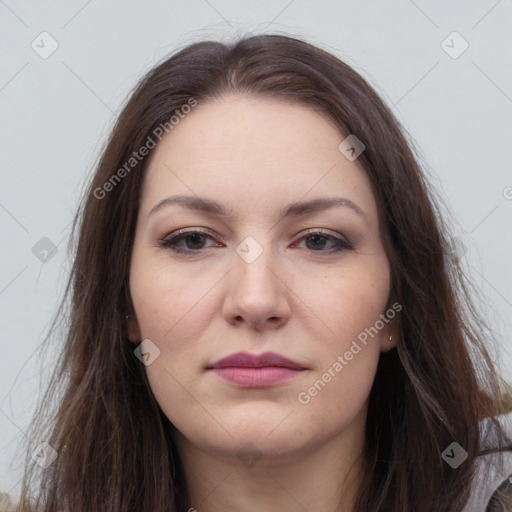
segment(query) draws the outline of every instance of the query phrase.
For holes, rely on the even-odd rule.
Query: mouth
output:
[[[275,385],[294,378],[306,369],[298,363],[279,354],[268,352],[258,355],[252,354],[245,352],[240,352],[218,360],[205,368],[211,371],[222,379],[241,387],[251,387],[255,388]]]

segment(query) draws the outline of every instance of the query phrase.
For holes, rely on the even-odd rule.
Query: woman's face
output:
[[[247,444],[267,456],[301,453],[351,432],[359,439],[363,437],[367,403],[380,352],[391,348],[392,326],[386,313],[390,284],[390,268],[379,234],[377,209],[368,178],[358,160],[350,160],[338,148],[345,138],[328,119],[306,106],[244,96],[227,96],[221,100],[199,105],[175,126],[153,151],[144,182],[131,263],[130,286],[136,321],[130,332],[132,342],[143,342],[147,375],[154,395],[164,413],[182,434],[182,442],[219,455],[234,455]],[[217,361],[239,351],[255,355],[273,351],[295,363],[295,369],[279,367],[272,356],[264,368],[240,367],[241,362],[231,362],[231,368],[212,368]],[[320,200],[333,199],[337,202],[322,206]],[[171,240],[179,232],[180,238]]]

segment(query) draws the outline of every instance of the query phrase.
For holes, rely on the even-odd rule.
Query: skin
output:
[[[299,403],[298,394],[307,390],[344,354],[364,329],[372,326],[389,307],[390,267],[380,236],[376,202],[367,175],[357,160],[349,161],[337,148],[346,136],[327,118],[307,106],[258,97],[233,95],[196,106],[152,151],[144,183],[131,261],[130,287],[135,313],[129,326],[129,338],[134,344],[148,338],[161,352],[146,368],[151,388],[163,412],[178,429],[176,441],[188,484],[189,506],[200,512],[321,510],[327,512],[352,511],[354,495],[361,480],[362,458],[368,400],[380,353],[391,349],[396,342],[394,321],[386,324],[348,363],[308,404]],[[257,354],[271,350],[294,360],[306,368],[290,380],[266,388],[240,388],[205,369],[207,364],[240,350]],[[357,204],[364,216],[343,205],[279,221],[279,211],[290,203],[324,197],[345,197]],[[205,197],[222,203],[232,214],[220,216],[196,212],[174,204],[164,206],[148,217],[150,210],[163,198],[177,194]],[[179,254],[158,245],[161,239],[181,228],[208,231],[208,236],[183,240],[177,246],[191,253]],[[264,251],[250,264],[235,249],[250,235]],[[332,252],[337,243],[306,233],[309,228],[352,242],[355,249]],[[236,455],[247,442],[260,457],[255,464],[245,463]]]

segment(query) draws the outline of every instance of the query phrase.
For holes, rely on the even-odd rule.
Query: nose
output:
[[[256,260],[249,263],[237,254],[234,257],[234,269],[228,274],[226,284],[227,290],[223,306],[223,315],[227,322],[232,325],[239,326],[245,323],[253,329],[259,330],[279,328],[285,325],[289,320],[291,311],[289,300],[290,292],[276,262],[276,258],[271,255],[269,250],[265,250]]]

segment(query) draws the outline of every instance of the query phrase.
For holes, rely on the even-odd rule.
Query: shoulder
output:
[[[492,511],[488,506],[491,501],[495,503],[500,492],[506,491],[508,492],[512,491],[512,451],[503,451],[489,454],[478,457],[472,482],[470,499],[463,512],[483,512]],[[481,422],[481,432],[483,449],[491,449],[497,446],[498,439],[496,429],[490,420],[487,418]],[[497,417],[498,420],[511,440],[512,438],[512,413]],[[496,512],[507,512],[510,508],[495,508]]]

